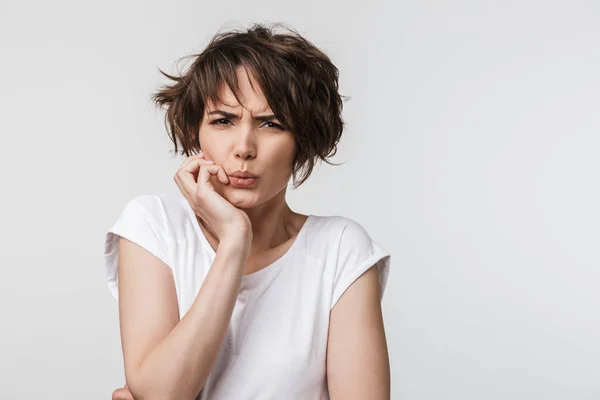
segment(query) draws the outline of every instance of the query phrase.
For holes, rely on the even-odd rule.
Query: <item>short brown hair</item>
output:
[[[166,106],[165,126],[177,153],[179,144],[182,149],[181,153],[190,156],[199,152],[199,130],[207,102],[218,102],[218,86],[222,81],[227,84],[239,102],[236,69],[240,65],[250,72],[261,87],[268,103],[283,127],[294,135],[296,148],[293,163],[293,179],[295,188],[301,185],[310,175],[318,158],[333,166],[326,158],[335,155],[344,125],[342,117],[343,101],[349,98],[338,93],[338,83],[339,71],[326,54],[294,30],[279,23],[268,26],[261,24],[254,24],[246,30],[233,30],[217,33],[201,53],[188,56],[195,57],[192,64],[182,76],[172,76],[159,69],[160,73],[173,81],[171,85],[165,85],[152,95],[153,102],[159,108]],[[283,26],[289,33],[276,33],[273,28],[277,26]],[[297,183],[297,172],[305,170],[301,178]]]

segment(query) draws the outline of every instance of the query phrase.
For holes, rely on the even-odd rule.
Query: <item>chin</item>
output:
[[[257,192],[244,189],[240,189],[232,188],[223,192],[223,197],[233,205],[238,208],[243,208],[245,209],[255,207],[258,203],[258,194]]]

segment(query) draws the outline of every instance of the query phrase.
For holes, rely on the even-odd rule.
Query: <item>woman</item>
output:
[[[179,144],[187,157],[175,175],[177,194],[139,195],[130,201],[107,234],[105,251],[109,288],[118,301],[126,386],[113,392],[113,399],[388,399],[390,394],[389,361],[380,304],[388,275],[391,255],[376,244],[358,222],[341,216],[304,215],[291,210],[285,199],[287,184],[292,176],[296,188],[308,178],[317,159],[324,160],[334,154],[343,129],[342,98],[338,92],[338,71],[325,54],[293,30],[283,34],[258,23],[245,31],[218,33],[181,78],[163,74],[175,82],[152,95],[157,105],[167,108],[166,125],[177,152]],[[297,172],[305,171],[298,184]]]

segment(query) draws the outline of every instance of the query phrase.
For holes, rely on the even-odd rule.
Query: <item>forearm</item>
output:
[[[194,399],[203,387],[215,362],[226,333],[239,291],[242,276],[248,253],[238,245],[223,243],[218,248],[215,259],[190,309],[167,336],[154,347],[143,359],[141,364],[128,380],[130,390],[136,400],[169,399]]]

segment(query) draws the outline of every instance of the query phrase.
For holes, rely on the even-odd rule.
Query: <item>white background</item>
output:
[[[392,253],[391,271],[383,303],[392,370],[392,399],[600,399],[600,230],[600,5],[591,1],[371,1],[357,4],[346,1],[253,1],[218,2],[182,1],[0,2],[1,223],[0,334],[0,397],[4,399],[109,399],[112,391],[124,383],[117,304],[108,291],[103,263],[104,235],[128,200],[139,194],[177,190],[172,178],[183,157],[172,156],[161,113],[152,107],[149,96],[164,81],[157,68],[176,74],[176,59],[201,50],[219,29],[243,27],[253,22],[283,22],[295,28],[331,56],[340,71],[340,92],[351,97],[343,109],[347,127],[333,162],[347,162],[337,168],[323,163],[306,183],[287,197],[292,208],[301,213],[345,215],[362,223],[377,243]]]

